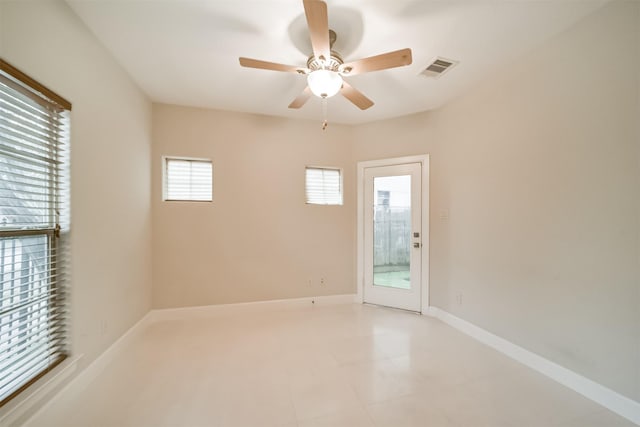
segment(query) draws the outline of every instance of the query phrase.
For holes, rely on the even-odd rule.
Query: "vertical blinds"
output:
[[[165,195],[164,200],[175,201],[212,201],[212,163],[208,160],[195,160],[187,159],[165,158]]]
[[[66,327],[67,304],[65,271],[68,258],[67,238],[69,229],[68,142],[70,105],[63,105],[46,95],[47,91],[43,86],[27,84],[33,81],[0,60],[0,407],[66,357],[67,338]]]
[[[317,168],[307,167],[305,176],[306,188],[306,203],[311,204],[334,205],[342,205],[341,171],[339,169],[327,168]]]

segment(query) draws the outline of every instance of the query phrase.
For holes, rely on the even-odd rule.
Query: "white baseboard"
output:
[[[64,394],[80,392],[86,388],[115,358],[119,353],[139,336],[146,328],[150,323],[150,311],[146,315],[130,328],[112,344],[90,364],[75,377],[70,381],[33,414],[23,425],[23,427],[28,427],[31,421],[37,417],[40,413],[55,404]]]
[[[128,330],[88,366],[72,379],[26,420],[22,426],[27,427],[44,411],[64,396],[80,392],[86,388],[115,358],[149,326],[158,321],[210,316],[231,313],[258,312],[292,310],[314,306],[325,306],[345,304],[352,304],[354,300],[354,294],[346,294],[292,299],[261,301],[244,303],[152,310]],[[0,414],[0,425],[9,427],[20,420],[18,419],[41,400],[31,399],[23,405],[4,414]],[[61,371],[60,375],[56,376],[55,384],[59,384],[73,373],[80,356],[73,359],[73,369],[69,368]],[[53,388],[53,379],[36,391],[41,398]]]
[[[313,306],[323,306],[360,303],[357,294],[338,295],[220,305],[152,310],[133,326],[94,361],[61,389],[24,424],[25,427],[43,411],[55,403],[63,394],[81,391],[103,371],[127,345],[133,341],[150,325],[158,321],[237,313],[262,312],[292,310]],[[426,314],[437,318],[457,329],[512,358],[562,384],[629,420],[640,425],[640,403],[626,397],[593,381],[506,340],[436,307],[429,307]],[[59,383],[72,374],[75,369],[77,358],[56,378],[46,383],[36,394],[42,398],[50,390],[54,388],[55,382]],[[2,425],[11,425],[10,420],[16,420],[26,412],[31,404],[1,416]]]
[[[427,314],[440,320],[483,343],[575,391],[640,426],[640,403],[633,400],[587,378],[489,332],[475,325],[436,307],[429,307]]]
[[[82,358],[81,357],[69,358],[65,360],[31,387],[8,403],[0,412],[0,426],[8,426],[19,425],[21,419],[29,416],[28,412],[45,399],[50,393],[54,392],[56,388],[61,386],[77,369],[77,362]]]
[[[298,298],[292,299],[273,300],[250,302],[190,307],[163,309],[154,309],[149,313],[151,321],[169,320],[199,317],[205,317],[236,313],[250,313],[292,310],[314,306],[322,306],[346,304],[352,304],[354,301],[354,294],[344,294],[342,295],[336,295]]]

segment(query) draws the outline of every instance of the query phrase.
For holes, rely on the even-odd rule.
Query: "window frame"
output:
[[[68,215],[70,203],[68,171],[69,165],[68,149],[70,149],[68,129],[71,121],[70,112],[72,108],[71,103],[13,66],[0,58],[0,72],[3,76],[3,84],[12,90],[28,98],[50,112],[49,120],[56,114],[61,115],[55,119],[62,122],[58,130],[67,128],[66,132],[56,133],[47,140],[53,148],[53,161],[47,168],[46,179],[49,192],[45,197],[49,218],[46,225],[42,223],[29,227],[23,223],[19,226],[0,228],[0,238],[3,242],[21,238],[38,237],[46,237],[46,264],[48,268],[45,279],[48,290],[45,320],[39,321],[54,338],[47,342],[47,350],[52,355],[56,355],[55,359],[47,363],[45,367],[35,370],[14,388],[9,388],[7,395],[0,399],[0,409],[13,400],[44,376],[60,365],[70,354],[69,314],[63,314],[71,301],[66,289],[70,282],[64,278],[64,271],[70,262],[68,234],[69,230]],[[24,159],[31,159],[33,155],[25,151],[20,156]],[[8,311],[0,314],[0,320],[4,321],[2,316],[12,313],[15,309],[10,307]],[[17,380],[9,375],[7,384]],[[5,157],[12,157],[9,152],[5,151]],[[7,347],[11,354],[17,350]],[[62,157],[60,153],[66,150],[67,154]],[[31,349],[29,354],[39,354]],[[61,332],[54,332],[56,328],[61,328]],[[11,110],[14,104],[8,104]],[[31,307],[32,301],[26,307]],[[34,331],[37,326],[31,326]],[[10,144],[5,148],[9,150]],[[21,251],[20,257],[24,257]]]
[[[343,168],[330,166],[305,165],[304,183],[305,205],[324,206],[344,206],[344,177]],[[307,173],[308,169],[319,170],[337,171],[339,175],[339,203],[321,203],[313,202],[308,200],[307,185]]]
[[[213,160],[210,158],[203,158],[179,156],[163,155],[162,158],[162,202],[207,203],[213,203],[214,197],[213,187],[214,177],[214,169]],[[211,164],[211,178],[210,182],[211,194],[211,200],[179,199],[168,199],[168,162],[171,160],[198,162],[208,163]]]

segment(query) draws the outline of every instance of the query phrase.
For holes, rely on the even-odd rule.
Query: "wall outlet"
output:
[[[458,305],[462,305],[463,299],[463,294],[461,293],[456,295],[456,302]]]
[[[320,286],[324,286],[326,283],[326,279],[323,277],[321,277],[320,280]]]
[[[312,287],[313,283],[313,279],[311,278],[309,278],[307,282],[308,287]]]

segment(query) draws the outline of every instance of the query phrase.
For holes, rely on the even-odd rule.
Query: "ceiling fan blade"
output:
[[[313,51],[316,58],[324,57],[327,61],[330,57],[330,42],[327,7],[326,2],[319,0],[303,0],[303,3]]]
[[[288,107],[289,108],[294,109],[298,109],[302,107],[312,95],[312,93],[309,87],[307,86],[300,95],[297,96],[291,103]]]
[[[359,91],[355,89],[344,80],[341,90],[342,95],[355,105],[362,110],[365,110],[369,108],[374,105],[374,102],[369,99]]]
[[[412,63],[412,56],[411,49],[408,48],[399,50],[346,63],[340,66],[341,73],[348,76],[360,74],[368,72],[381,70],[409,65]]]
[[[299,74],[306,74],[309,70],[303,67],[300,67],[265,61],[248,58],[240,57],[239,59],[240,65],[244,67],[261,69],[277,71],[298,73]]]

